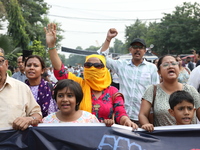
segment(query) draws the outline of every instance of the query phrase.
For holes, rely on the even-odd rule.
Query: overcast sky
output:
[[[61,42],[62,46],[71,48],[75,48],[80,45],[83,49],[87,48],[92,45],[97,46],[102,45],[106,36],[107,32],[110,28],[115,28],[119,31],[117,38],[124,42],[124,36],[125,26],[129,26],[134,23],[135,19],[139,19],[143,21],[155,21],[159,22],[162,17],[164,16],[163,13],[171,13],[175,10],[175,6],[183,5],[183,2],[190,2],[194,4],[195,0],[140,0],[72,0],[44,0],[51,6],[48,17],[50,18],[50,21],[54,21],[58,22],[62,24],[61,28],[65,30],[63,34],[65,39]],[[113,41],[110,45],[113,46]]]
[[[107,32],[109,28],[115,28],[119,31],[117,38],[124,42],[124,36],[125,26],[129,26],[134,23],[135,19],[139,19],[143,21],[155,21],[159,22],[162,17],[164,16],[163,13],[172,13],[175,9],[175,7],[183,5],[183,2],[190,2],[193,4],[196,0],[190,0],[186,1],[182,0],[100,0],[102,1],[96,0],[45,0],[51,7],[48,17],[53,21],[61,23],[62,27],[65,31],[63,35],[65,39],[62,42],[62,46],[71,48],[75,48],[80,45],[83,49],[87,48],[92,45],[97,46],[101,45],[104,41]],[[113,46],[113,43],[110,44]]]

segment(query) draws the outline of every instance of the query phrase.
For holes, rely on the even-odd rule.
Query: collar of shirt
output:
[[[26,72],[23,72],[19,71],[19,72],[21,76],[26,74],[24,73]]]
[[[12,86],[11,82],[12,84],[11,77],[9,77],[8,73],[5,81],[1,89],[0,90],[1,92],[3,90],[7,83],[8,84],[11,86]]]
[[[147,62],[144,58],[142,62],[140,65],[146,65],[147,63]],[[135,66],[132,61],[131,59],[128,63],[128,65],[133,66]]]

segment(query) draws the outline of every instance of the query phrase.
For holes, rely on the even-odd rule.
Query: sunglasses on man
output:
[[[96,68],[100,69],[104,67],[104,64],[100,63],[96,63],[86,62],[85,64],[84,62],[84,67],[87,68],[89,68],[93,66]]]
[[[138,49],[136,48],[143,49],[144,47],[145,46],[138,45],[134,45],[130,46],[134,49]]]

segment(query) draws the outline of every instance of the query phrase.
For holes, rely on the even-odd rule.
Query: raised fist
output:
[[[107,35],[107,39],[110,40],[116,36],[117,36],[118,33],[116,29],[115,28],[111,28],[110,30],[109,28]]]

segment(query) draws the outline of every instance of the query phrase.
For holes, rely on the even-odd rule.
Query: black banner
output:
[[[151,133],[145,131],[141,129],[137,131],[131,131],[132,129],[128,127],[124,127],[119,125],[115,125],[112,127],[106,127],[101,124],[76,124],[74,127],[74,124],[42,124],[38,127],[31,127],[24,131],[8,130],[0,131],[0,150],[8,150],[24,149],[31,150],[97,150],[95,149],[102,150],[200,150],[200,129],[199,125],[177,126],[163,127],[155,128],[155,131]]]
[[[95,51],[79,50],[65,47],[61,47],[61,51],[64,52],[72,53],[75,54],[85,56],[95,54],[99,54]]]

